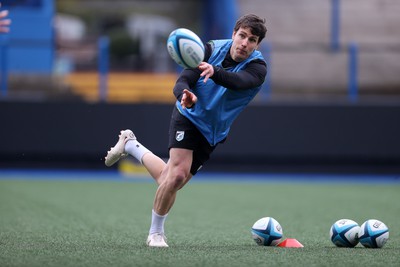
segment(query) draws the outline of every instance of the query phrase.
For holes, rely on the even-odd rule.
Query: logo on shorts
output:
[[[183,140],[184,136],[184,133],[186,132],[182,131],[177,131],[176,133],[176,137],[175,137],[178,142]]]

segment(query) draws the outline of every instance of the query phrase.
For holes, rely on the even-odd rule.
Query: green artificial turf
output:
[[[150,222],[152,204],[156,187],[153,183],[142,182],[58,180],[24,180],[2,179],[0,183],[0,266],[199,266],[400,266],[400,184],[307,183],[239,182],[190,182],[178,195],[176,203],[167,220],[166,226],[169,248],[165,249],[147,248],[145,244]],[[365,220],[373,218],[381,220],[390,228],[389,242],[381,249],[366,249],[359,244],[354,248],[338,248],[329,240],[329,229],[334,222],[342,218],[353,219],[361,225]],[[250,229],[255,221],[264,216],[270,216],[278,220],[283,228],[284,238],[295,238],[303,244],[304,248],[260,247],[251,239]]]

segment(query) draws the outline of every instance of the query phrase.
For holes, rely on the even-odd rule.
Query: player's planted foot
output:
[[[146,242],[149,247],[169,247],[167,243],[166,242],[166,238],[164,234],[158,233],[153,233],[155,234],[150,234],[147,239],[147,242]]]
[[[107,153],[107,155],[105,158],[105,165],[109,167],[116,163],[119,159],[127,155],[125,152],[125,145],[128,140],[136,140],[135,136],[131,130],[122,130],[119,135],[119,139],[115,146],[110,149]]]

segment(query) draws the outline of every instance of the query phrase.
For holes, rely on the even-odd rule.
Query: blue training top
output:
[[[176,106],[180,112],[192,122],[204,136],[212,147],[227,137],[231,126],[233,122],[241,112],[260,90],[262,86],[244,90],[231,90],[220,85],[218,85],[211,79],[204,83],[204,77],[200,77],[195,86],[191,90],[197,96],[198,100],[192,108],[188,109],[183,109],[179,101],[176,102]],[[232,40],[213,40],[214,48],[208,62],[209,64],[222,67],[222,63],[232,44]],[[238,72],[244,69],[249,62],[256,59],[265,60],[260,52],[255,50],[247,59],[239,63],[234,67],[226,70],[232,72]]]

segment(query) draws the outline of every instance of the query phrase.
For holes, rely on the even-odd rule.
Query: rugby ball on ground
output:
[[[360,228],[357,222],[354,221],[349,219],[340,219],[333,224],[330,229],[330,238],[333,244],[334,244],[339,247],[353,247],[357,245],[359,241],[358,236]]]
[[[359,235],[358,233],[360,243],[365,247],[370,248],[381,248],[385,245],[389,238],[389,230],[388,228],[382,221],[374,219],[369,219],[362,224],[360,228]]]
[[[255,222],[251,229],[252,237],[257,244],[261,246],[276,246],[280,242],[283,235],[283,231],[281,226],[278,221],[271,217],[263,217]]]

